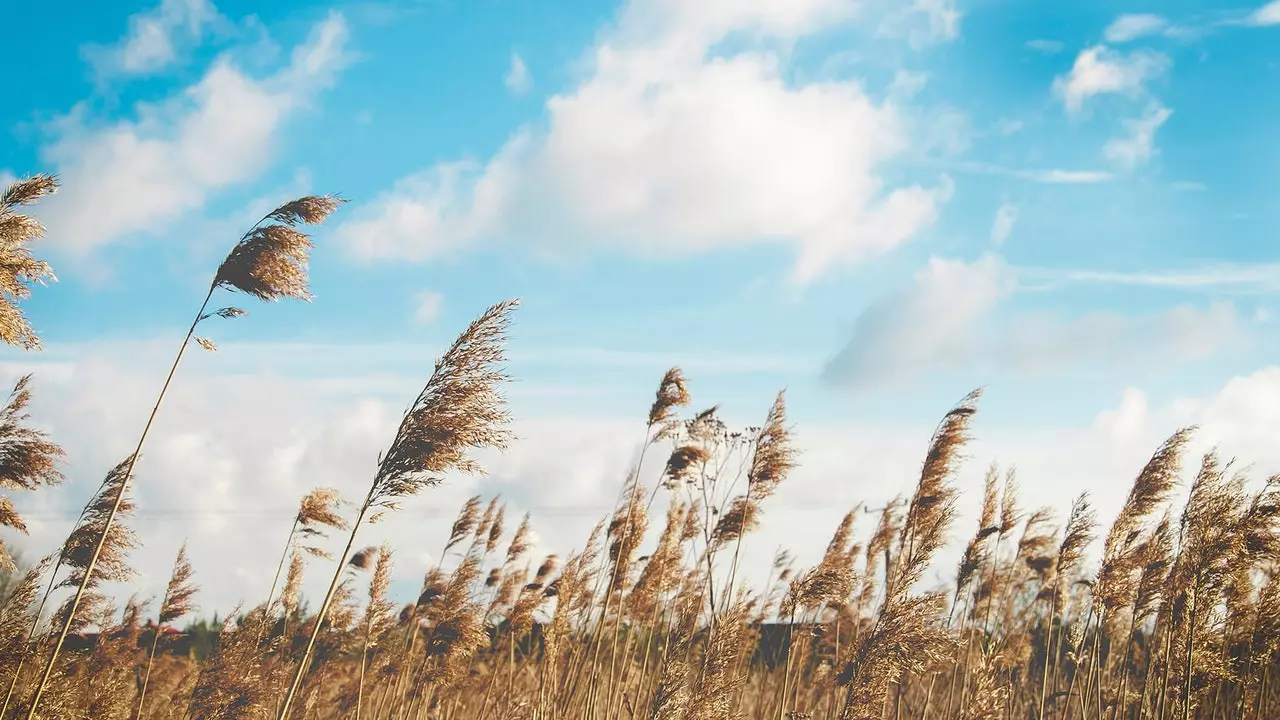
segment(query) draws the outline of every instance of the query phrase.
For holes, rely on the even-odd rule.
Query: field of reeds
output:
[[[639,465],[618,490],[616,507],[569,556],[528,557],[533,518],[511,519],[496,498],[472,497],[449,525],[434,530],[442,549],[415,602],[400,606],[387,599],[395,548],[362,546],[359,533],[373,523],[395,522],[398,505],[459,473],[480,473],[473,454],[512,442],[503,395],[506,331],[517,303],[496,303],[463,331],[435,365],[379,459],[362,500],[319,487],[300,499],[269,594],[246,602],[216,627],[189,624],[199,603],[198,573],[180,547],[163,597],[120,601],[103,590],[132,580],[132,475],[189,346],[216,349],[203,329],[246,314],[223,297],[308,299],[309,226],[323,222],[342,200],[322,195],[285,203],[244,234],[218,267],[132,453],[110,468],[61,547],[30,567],[19,569],[6,552],[0,623],[0,718],[173,719],[515,719],[908,719],[1215,720],[1280,717],[1280,478],[1249,478],[1215,455],[1183,457],[1194,427],[1174,431],[1138,473],[1116,517],[1096,518],[1086,494],[1064,508],[1024,508],[1014,474],[988,471],[977,526],[957,527],[955,476],[980,399],[975,391],[944,413],[922,458],[918,478],[903,478],[900,499],[874,511],[870,533],[854,527],[856,508],[844,516],[817,565],[799,568],[780,552],[763,587],[748,587],[739,564],[743,539],[766,520],[770,498],[798,461],[781,392],[758,427],[729,428],[714,409],[696,411],[679,368],[662,376],[647,416],[636,420],[645,437],[639,463],[662,466],[657,487],[643,485]],[[17,304],[51,271],[28,250],[43,230],[23,208],[57,189],[56,178],[37,176],[14,183],[0,197],[1,339],[31,350],[40,344]],[[36,492],[63,479],[62,450],[28,418],[29,379],[21,379],[0,413],[0,484],[13,491]],[[950,584],[937,588],[924,579],[942,549],[953,543],[964,549]],[[299,590],[307,572],[325,577],[327,594],[305,603]],[[0,498],[0,524],[22,533],[23,521],[10,498]],[[321,539],[345,546],[339,556],[323,552]]]

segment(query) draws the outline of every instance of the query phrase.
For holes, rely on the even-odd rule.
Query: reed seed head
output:
[[[275,301],[285,297],[306,301],[311,299],[307,270],[309,254],[313,246],[309,236],[295,227],[300,223],[315,225],[321,222],[345,200],[334,196],[308,196],[282,205],[263,219],[276,221],[268,225],[259,223],[242,238],[226,257],[215,275],[214,286],[240,291],[266,301]]]

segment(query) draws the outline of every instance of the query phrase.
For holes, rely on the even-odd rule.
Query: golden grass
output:
[[[209,654],[177,654],[165,629],[194,610],[198,592],[184,544],[155,611],[135,597],[119,605],[101,586],[132,579],[129,480],[161,401],[157,400],[134,453],[109,472],[59,551],[24,573],[0,608],[0,678],[7,690],[0,718],[370,720],[836,719],[843,720],[1207,720],[1280,717],[1280,477],[1256,487],[1212,452],[1202,458],[1185,503],[1175,502],[1190,428],[1172,434],[1132,482],[1127,501],[1101,537],[1087,494],[1062,509],[1020,507],[1016,473],[991,466],[984,484],[977,527],[957,537],[955,480],[981,393],[971,393],[945,414],[925,450],[920,472],[900,498],[874,511],[855,506],[841,519],[817,565],[799,569],[780,551],[762,588],[741,582],[742,543],[768,516],[769,500],[799,462],[781,392],[758,427],[730,428],[713,408],[691,413],[687,379],[677,367],[664,374],[645,419],[640,460],[621,484],[614,508],[572,555],[528,557],[535,519],[526,514],[511,534],[499,499],[469,498],[447,527],[439,563],[426,573],[417,599],[399,609],[387,598],[395,551],[387,545],[354,550],[365,525],[389,521],[404,498],[428,492],[452,473],[480,473],[472,453],[513,443],[503,394],[506,331],[516,302],[489,307],[447,350],[403,418],[358,504],[320,487],[300,499],[268,596],[222,623]],[[192,340],[211,350],[214,342],[193,333],[201,321],[245,315],[238,307],[206,311],[218,288],[266,299],[310,299],[305,265],[311,242],[297,226],[322,222],[342,201],[323,195],[283,204],[241,238],[218,269],[163,388]],[[1,278],[0,339],[31,348],[39,343],[12,301],[48,272],[25,251],[41,228],[15,210],[56,188],[54,179],[41,176],[11,186],[0,199]],[[0,415],[0,485],[30,491],[59,481],[60,448],[26,425],[29,391],[24,377]],[[331,581],[315,613],[306,613],[299,593],[309,558]],[[935,587],[924,581],[942,549],[954,542],[964,549],[952,580]],[[316,545],[331,532],[347,532],[344,552],[332,558]],[[0,497],[0,523],[22,530],[22,520]],[[65,644],[70,631],[100,629],[92,644]],[[662,469],[656,488],[640,481],[645,461]],[[864,544],[857,541],[863,511],[875,515]],[[1101,541],[1096,565],[1086,555],[1095,538]]]

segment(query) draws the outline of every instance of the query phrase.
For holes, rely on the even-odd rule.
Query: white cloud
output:
[[[260,80],[245,75],[225,57],[217,60],[194,86],[159,104],[139,104],[135,119],[102,124],[92,121],[88,104],[81,104],[49,126],[54,139],[42,149],[42,156],[61,174],[65,188],[38,209],[49,228],[49,241],[81,250],[93,249],[135,232],[156,232],[182,213],[201,207],[207,198],[218,191],[253,178],[270,164],[284,122],[304,107],[318,91],[329,86],[346,61],[347,26],[341,15],[334,13],[313,28],[307,40],[293,50],[290,63],[273,76]]]
[[[1064,50],[1064,44],[1060,41],[1044,39],[1034,39],[1026,42],[1026,47],[1032,50],[1048,55],[1058,54]]]
[[[1280,0],[1275,0],[1254,11],[1249,17],[1248,23],[1257,26],[1267,26],[1280,24]]]
[[[162,70],[177,61],[187,46],[194,46],[208,29],[224,25],[226,21],[209,0],[161,0],[160,4],[151,10],[133,15],[128,19],[128,33],[113,46],[88,46],[84,51],[99,77],[118,75],[146,75]]]
[[[1006,202],[998,208],[993,221],[990,237],[991,243],[997,247],[1001,247],[1011,234],[1018,218],[1018,211],[1016,206]]]
[[[432,323],[438,318],[443,307],[443,295],[435,291],[422,291],[415,296],[415,303],[414,320],[419,323],[424,324]]]
[[[511,61],[511,66],[504,79],[506,87],[513,93],[518,95],[527,93],[532,88],[532,80],[526,64],[520,55],[512,52]]]
[[[1138,95],[1143,89],[1146,82],[1165,73],[1171,64],[1168,57],[1155,51],[1137,50],[1125,54],[1100,45],[1082,51],[1077,57],[1071,70],[1067,75],[1056,78],[1053,85],[1054,92],[1061,98],[1069,112],[1075,113],[1081,110],[1085,101],[1091,97],[1104,94]]]
[[[951,188],[944,178],[932,186],[888,186],[879,171],[908,147],[900,108],[876,102],[855,82],[827,81],[796,85],[789,81],[782,57],[765,49],[712,58],[710,49],[731,31],[747,31],[762,39],[790,39],[846,19],[858,3],[832,0],[765,0],[686,3],[673,0],[635,0],[624,8],[618,30],[595,48],[593,69],[579,86],[546,101],[546,128],[519,131],[500,153],[483,165],[470,161],[441,164],[404,179],[372,203],[355,210],[337,233],[353,251],[366,258],[427,258],[453,247],[515,229],[531,241],[583,238],[616,245],[638,254],[694,253],[742,243],[789,242],[798,246],[797,279],[811,279],[840,262],[854,262],[894,248],[934,221]]]
[[[1109,162],[1123,170],[1131,170],[1146,163],[1152,156],[1154,151],[1153,147],[1156,133],[1171,116],[1172,110],[1158,105],[1153,105],[1144,116],[1124,122],[1128,133],[1126,137],[1111,139],[1103,148],[1104,155]]]
[[[511,175],[503,158],[499,156],[485,171],[470,161],[441,164],[397,181],[391,190],[382,193],[368,204],[348,212],[349,219],[338,226],[338,236],[356,255],[370,259],[426,259],[490,232],[498,225]]]
[[[1230,378],[1216,391],[1204,397],[1178,397],[1161,404],[1152,403],[1147,394],[1136,388],[1126,390],[1119,407],[1099,414],[1095,425],[1118,444],[1135,440],[1148,443],[1176,427],[1195,424],[1199,427],[1185,457],[1195,460],[1205,451],[1217,446],[1222,459],[1239,458],[1242,464],[1252,465],[1249,475],[1258,480],[1277,471],[1280,454],[1275,445],[1273,432],[1269,432],[1280,420],[1280,367],[1270,365],[1249,374]]]
[[[1167,19],[1159,15],[1151,14],[1125,14],[1116,18],[1104,31],[1104,38],[1108,43],[1118,44],[1165,32],[1171,28]]]
[[[1123,392],[1120,404],[1117,408],[1102,411],[1095,419],[1095,427],[1116,440],[1131,442],[1140,439],[1150,429],[1151,417],[1147,394],[1136,388],[1128,388]]]
[[[823,374],[830,383],[857,387],[906,382],[931,372],[954,370],[987,375],[998,371],[1036,374],[1061,371],[1096,361],[1112,366],[1158,358],[1163,362],[1190,362],[1200,360],[1246,337],[1236,310],[1230,303],[1212,302],[1206,309],[1185,304],[1155,315],[1129,316],[1102,311],[1064,317],[1048,313],[1020,314],[1007,306],[1019,285],[1017,275],[999,256],[989,254],[971,263],[933,258],[909,289],[885,297],[869,306],[858,318],[848,343],[827,365]]]

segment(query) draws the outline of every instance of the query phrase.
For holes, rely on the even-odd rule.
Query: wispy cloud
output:
[[[1089,184],[1105,182],[1113,178],[1112,173],[1101,171],[1080,171],[1055,169],[1047,170],[1025,171],[1015,171],[1014,176],[1045,184]]]
[[[230,24],[209,0],[163,0],[156,8],[129,17],[127,34],[112,46],[87,45],[82,52],[92,65],[99,78],[121,75],[146,75],[161,71],[179,60],[182,54],[198,43],[206,31]]]
[[[1233,291],[1247,293],[1263,293],[1280,292],[1280,263],[1238,264],[1218,263],[1183,269],[1149,270],[1132,272],[1101,270],[1073,270],[1024,267],[1019,270],[1021,276],[1053,283],[1092,283],[1190,290]]]
[[[420,324],[428,324],[434,322],[439,316],[443,307],[443,295],[438,292],[429,290],[418,293],[414,299],[414,321]]]
[[[1084,170],[1070,170],[1057,168],[1035,169],[1024,169],[1010,168],[994,164],[974,161],[965,161],[954,165],[958,170],[975,173],[999,175],[1041,184],[1089,184],[1105,182],[1114,178],[1113,174],[1106,171]]]
[[[1247,19],[1247,23],[1256,26],[1268,26],[1280,24],[1280,0],[1275,0],[1254,11]]]
[[[529,71],[522,57],[516,53],[512,53],[510,68],[504,79],[505,85],[513,94],[520,95],[527,93],[532,87],[532,79]]]
[[[1010,236],[1016,223],[1018,215],[1017,207],[1006,202],[999,207],[995,215],[992,226],[990,239],[993,246],[1000,247]]]
[[[1155,136],[1157,132],[1172,115],[1172,110],[1154,103],[1142,117],[1125,121],[1127,136],[1113,139],[1107,142],[1103,149],[1104,156],[1114,165],[1124,170],[1131,170],[1147,162],[1153,156]]]
[[[1142,92],[1146,82],[1167,72],[1171,62],[1166,55],[1148,50],[1136,50],[1129,53],[1121,53],[1101,44],[1084,50],[1078,55],[1070,72],[1055,79],[1053,89],[1063,102],[1069,112],[1078,113],[1089,98],[1099,95],[1116,94],[1135,96]]]
[[[1050,55],[1061,53],[1065,48],[1064,44],[1058,40],[1040,39],[1034,39],[1025,43],[1027,48],[1043,54]]]
[[[1108,43],[1118,44],[1128,42],[1145,37],[1164,33],[1170,30],[1172,26],[1167,19],[1162,16],[1153,14],[1125,14],[1116,18],[1104,31],[1104,38]]]

